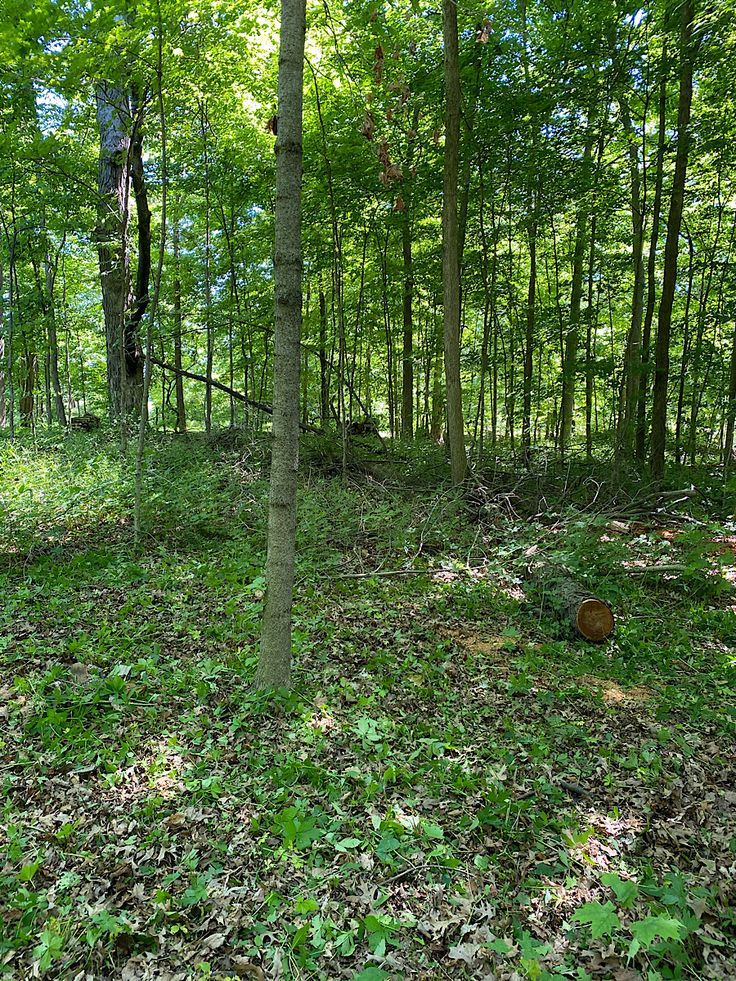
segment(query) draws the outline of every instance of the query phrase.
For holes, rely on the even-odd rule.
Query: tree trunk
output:
[[[444,72],[446,105],[442,226],[443,236],[443,299],[444,343],[448,430],[453,484],[463,483],[466,475],[467,461],[465,448],[460,369],[460,295],[459,234],[457,201],[458,189],[460,110],[459,50],[456,6],[454,0],[443,0]]]
[[[565,337],[561,406],[560,440],[559,447],[560,456],[564,458],[568,449],[572,431],[575,397],[575,387],[584,265],[586,246],[586,227],[587,217],[583,203],[584,195],[588,188],[588,175],[591,159],[593,142],[589,139],[585,146],[582,164],[582,183],[581,202],[578,207],[573,262],[570,308],[568,327]]]
[[[679,91],[676,159],[667,229],[662,291],[659,310],[655,357],[655,373],[652,418],[651,453],[651,472],[654,480],[660,480],[664,473],[667,420],[667,402],[669,375],[669,351],[672,315],[677,277],[679,238],[682,219],[689,144],[689,127],[693,85],[693,64],[692,35],[694,15],[694,0],[684,0],[681,13]]]
[[[141,114],[133,115],[136,107],[128,89],[121,85],[99,82],[96,88],[96,112],[100,138],[98,177],[98,214],[97,237],[103,311],[105,319],[108,385],[111,419],[122,419],[138,408],[143,378],[143,359],[136,330],[148,302],[148,280],[150,273],[150,215],[147,204],[142,164]],[[139,255],[135,294],[131,298],[129,240],[131,180],[136,194],[139,234]]]
[[[430,333],[430,342],[434,347],[432,366],[432,403],[430,433],[431,439],[438,444],[442,438],[444,413],[444,406],[442,376],[443,352],[443,323],[441,319],[437,318],[436,303],[433,308],[433,312],[431,324],[434,329],[434,334]]]
[[[174,275],[174,365],[176,370],[175,378],[176,422],[176,432],[185,433],[187,428],[182,369],[182,339],[183,327],[181,273],[180,268],[180,254],[179,227],[178,220],[173,223],[173,233]]]
[[[205,206],[205,257],[204,266],[205,288],[206,353],[206,377],[204,417],[206,433],[210,433],[212,425],[212,408],[214,345],[213,327],[211,320],[212,287],[211,280],[211,245],[209,149],[207,135],[208,121],[206,103],[200,104],[200,125],[203,150]]]
[[[35,395],[38,367],[38,358],[35,351],[30,351],[26,345],[23,361],[25,369],[23,373],[19,408],[21,425],[35,430]]]
[[[326,347],[327,341],[327,323],[326,298],[320,280],[319,297],[319,351],[320,373],[320,416],[323,427],[328,424],[330,415],[329,404],[329,393],[328,360]]]
[[[595,258],[597,223],[597,216],[594,212],[591,221],[591,227],[589,249],[588,282],[588,289],[586,313],[586,351],[585,374],[585,404],[586,458],[590,461],[593,456],[593,422],[594,376],[595,340],[594,323],[597,311],[593,302]]]
[[[134,542],[137,547],[140,543],[142,523],[143,471],[146,436],[148,427],[150,386],[153,367],[153,328],[156,318],[160,294],[166,246],[168,173],[166,118],[163,91],[163,26],[160,5],[158,9],[157,64],[157,98],[160,129],[161,163],[161,198],[159,251],[150,312],[146,322],[145,358],[143,379],[140,396],[139,424],[135,463],[134,502]],[[148,305],[148,286],[150,278],[150,212],[143,221],[143,232],[148,238],[148,257],[144,260],[139,255],[138,282],[136,290],[136,307],[142,306],[140,317],[144,315]],[[141,192],[137,182],[141,184],[146,195],[141,173],[134,181],[137,202],[140,209]],[[148,263],[141,280],[141,261]],[[139,240],[141,235],[142,221],[139,211]]]
[[[523,457],[526,467],[530,462],[531,434],[531,415],[535,333],[535,316],[537,269],[537,216],[535,194],[531,191],[528,201],[530,211],[528,219],[528,235],[530,268],[527,295],[524,358],[522,430],[521,436]]]
[[[0,428],[5,429],[7,420],[6,397],[6,361],[5,357],[6,353],[5,336],[5,306],[4,283],[4,268],[2,258],[0,254]]]
[[[632,264],[634,271],[634,282],[631,313],[631,321],[625,353],[623,405],[619,421],[617,448],[619,456],[633,456],[637,406],[641,372],[641,351],[645,274],[643,256],[644,216],[637,142],[627,103],[622,97],[619,101],[624,130],[628,145],[631,192],[632,252]]]
[[[401,223],[403,270],[404,277],[402,303],[403,332],[401,434],[402,438],[412,440],[414,432],[413,404],[414,386],[413,347],[413,301],[414,293],[411,219],[413,202],[412,178],[408,176],[405,205]],[[414,137],[409,140],[406,159],[406,168],[410,173],[413,160]],[[419,122],[419,105],[414,108],[412,120],[412,132],[417,133]]]
[[[302,177],[302,120],[304,49],[306,24],[306,0],[282,0],[278,92],[278,133],[276,143],[275,249],[274,254],[275,332],[273,441],[270,488],[266,572],[267,590],[255,687],[263,688],[289,687],[291,678],[291,624],[294,575],[298,462],[300,342],[302,314],[301,187]]]
[[[413,390],[414,386],[413,369],[413,282],[411,229],[408,206],[402,220],[402,249],[404,278],[402,304],[403,332],[402,369],[401,438],[411,440],[413,436],[414,425],[413,412]]]
[[[681,461],[682,433],[686,382],[691,343],[690,322],[690,313],[693,289],[695,259],[694,241],[688,233],[688,247],[689,257],[688,282],[683,323],[683,339],[676,415],[675,436],[675,459],[678,465]]]
[[[128,249],[130,137],[128,131],[129,106],[126,90],[120,85],[99,83],[96,90],[97,119],[100,135],[98,182],[98,214],[97,237],[102,299],[106,333],[107,371],[110,415],[113,420],[126,413],[125,383],[126,375],[123,351],[124,320],[128,303],[129,283],[129,258]]]
[[[724,444],[723,459],[725,470],[727,474],[733,462],[734,450],[734,432],[736,428],[736,326],[733,333],[728,392],[728,399],[726,407],[726,427]]]
[[[45,262],[46,317],[48,340],[48,381],[53,394],[53,402],[56,418],[61,427],[66,428],[67,424],[66,412],[59,371],[58,344],[55,310],[54,293],[57,266],[46,251]]]

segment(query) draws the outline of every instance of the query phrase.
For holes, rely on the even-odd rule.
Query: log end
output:
[[[600,642],[606,639],[614,629],[614,619],[612,611],[609,605],[600,599],[593,597],[587,597],[581,601],[576,611],[575,626],[580,635],[591,642]]]

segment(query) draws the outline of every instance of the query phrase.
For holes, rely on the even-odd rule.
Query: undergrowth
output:
[[[736,974],[734,877],[736,867],[733,552],[736,532],[726,513],[701,497],[673,513],[612,519],[601,498],[556,495],[540,476],[532,501],[507,480],[485,481],[469,501],[444,485],[442,451],[418,449],[423,484],[405,482],[412,454],[388,455],[378,476],[352,464],[345,479],[307,446],[299,514],[294,692],[267,697],[251,692],[263,600],[268,446],[245,438],[213,443],[197,436],[156,440],[146,458],[145,541],[136,554],[131,545],[132,465],[104,435],[2,447],[0,498],[3,606],[0,645],[0,784],[0,974],[12,978],[302,978],[609,978],[620,979],[729,978]],[[618,626],[606,645],[588,646],[526,597],[525,577],[530,551],[569,572],[613,605]],[[672,575],[637,575],[632,569],[658,562],[678,566]],[[642,495],[632,488],[606,502],[616,513]]]

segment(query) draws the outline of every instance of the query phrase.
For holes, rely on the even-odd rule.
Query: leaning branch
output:
[[[213,379],[209,379],[204,375],[187,370],[178,368],[162,360],[152,356],[150,361],[162,369],[205,384],[209,383],[215,388],[222,391],[235,399],[252,406],[269,415],[273,415],[273,407],[269,404],[254,400],[220,382]],[[301,424],[300,428],[304,431],[321,434],[322,430],[313,426]]]

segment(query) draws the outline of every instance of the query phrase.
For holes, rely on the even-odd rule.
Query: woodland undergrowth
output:
[[[610,469],[538,460],[529,473],[507,461],[479,464],[464,496],[450,490],[441,448],[354,450],[343,474],[339,450],[316,437],[303,446],[299,515],[294,691],[266,696],[251,691],[264,593],[267,445],[232,433],[209,440],[197,435],[153,439],[146,463],[143,547],[132,547],[133,464],[102,434],[0,446],[0,565],[4,598],[0,642],[0,977],[69,979],[328,978],[618,979],[733,978],[736,974],[736,672],[736,525],[718,472],[675,472],[663,499],[633,472],[613,484]],[[543,555],[613,605],[616,631],[604,646],[586,645],[526,598],[524,570],[530,554]]]

